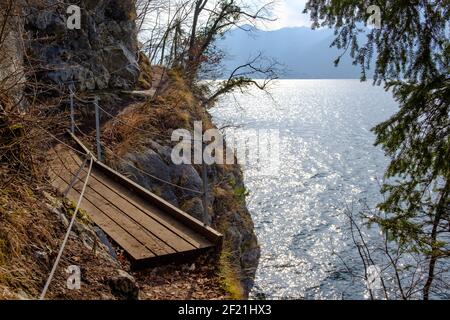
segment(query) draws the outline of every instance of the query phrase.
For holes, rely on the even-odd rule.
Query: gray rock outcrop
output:
[[[25,21],[25,30],[30,40],[30,53],[29,58],[36,67],[36,75],[40,81],[50,83],[58,86],[67,85],[73,82],[78,90],[127,89],[132,89],[139,76],[139,69],[137,57],[138,47],[135,22],[136,12],[133,0],[85,0],[80,2],[81,14],[81,28],[72,30],[67,27],[67,19],[70,15],[65,12],[71,3],[67,1],[45,0],[38,5],[29,7]]]
[[[139,296],[139,288],[137,284],[135,279],[129,274],[121,269],[117,269],[117,274],[111,277],[108,281],[110,287],[112,292],[117,298],[125,300],[137,300]]]
[[[7,88],[8,92],[0,92],[3,95],[8,94],[12,99],[14,104],[24,107],[22,99],[22,92],[25,81],[25,77],[23,65],[23,56],[24,48],[20,40],[23,26],[21,20],[15,17],[6,16],[7,12],[3,5],[0,5],[0,10],[3,10],[0,14],[0,25],[4,26],[0,35],[0,88]]]
[[[208,196],[208,211],[207,215],[203,206],[202,195],[197,192],[202,192],[202,178],[193,165],[174,165],[171,159],[171,147],[163,146],[148,138],[146,143],[141,146],[138,151],[132,150],[124,156],[124,160],[119,165],[119,170],[126,173],[131,179],[199,220],[217,228],[221,225],[226,242],[230,247],[226,249],[233,255],[231,259],[239,271],[240,282],[247,294],[253,286],[260,255],[260,249],[254,231],[254,226],[250,214],[245,206],[245,201],[239,204],[239,208],[232,209],[228,208],[234,206],[230,203],[237,200],[226,197],[224,198],[214,193],[213,186],[224,180],[233,180],[236,188],[244,188],[242,174],[239,168],[235,167],[234,171],[225,173],[213,166],[208,168],[209,191]],[[187,189],[181,189],[161,182],[161,180],[167,181]],[[151,174],[150,176],[143,172]],[[199,191],[194,192],[189,190]]]

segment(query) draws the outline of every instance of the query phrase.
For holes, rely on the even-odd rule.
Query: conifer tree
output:
[[[436,274],[437,264],[450,258],[450,72],[449,68],[450,50],[450,0],[387,0],[379,1],[345,0],[309,0],[304,11],[310,14],[314,28],[329,27],[335,30],[335,38],[332,45],[351,55],[355,64],[361,65],[361,79],[366,80],[367,69],[374,66],[374,83],[392,91],[399,104],[399,111],[388,120],[376,126],[373,130],[377,137],[376,144],[380,146],[391,159],[382,189],[385,199],[378,207],[380,213],[375,219],[389,237],[400,245],[426,257],[422,294],[424,299],[429,300]],[[380,9],[379,26],[370,30],[366,25],[376,10],[369,9],[373,4]]]

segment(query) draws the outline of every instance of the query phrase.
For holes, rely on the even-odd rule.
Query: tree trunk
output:
[[[431,236],[431,241],[432,251],[428,268],[428,277],[423,289],[423,300],[429,300],[429,296],[431,287],[434,280],[436,264],[439,258],[439,249],[436,245],[438,231],[438,227],[445,210],[445,205],[447,201],[449,194],[450,184],[450,180],[447,180],[446,184],[438,204],[435,217],[433,222],[433,226]]]

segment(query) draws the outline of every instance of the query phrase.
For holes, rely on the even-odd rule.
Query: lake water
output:
[[[248,94],[239,94],[225,98],[210,112],[218,126],[229,125],[238,126],[246,130],[278,130],[280,166],[277,175],[262,176],[254,168],[244,167],[245,184],[249,191],[248,206],[253,218],[262,253],[252,296],[257,297],[265,296],[270,299],[360,299],[365,297],[366,290],[363,280],[354,277],[353,272],[361,271],[362,266],[356,249],[349,237],[348,221],[344,213],[349,207],[356,212],[364,205],[375,206],[380,199],[379,184],[388,162],[381,149],[374,146],[375,136],[370,130],[375,125],[389,118],[398,108],[392,96],[381,88],[354,80],[281,80],[270,89],[271,97],[254,88]]]

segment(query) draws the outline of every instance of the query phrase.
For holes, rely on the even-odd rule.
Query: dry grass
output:
[[[34,299],[38,297],[50,272],[66,229],[60,218],[53,210],[55,203],[61,203],[47,180],[34,177],[25,178],[5,169],[0,176],[4,178],[14,176],[14,181],[5,188],[0,189],[0,299],[16,299],[20,296]],[[104,278],[112,274],[117,267],[100,255],[90,250],[77,235],[70,238],[63,255],[62,260],[50,288],[48,299],[97,299],[108,296],[110,299],[114,299]],[[68,291],[66,287],[66,267],[73,264],[81,265],[83,272],[83,282],[86,284],[81,291]],[[77,222],[86,225],[90,225],[90,221],[85,212],[81,211]],[[68,220],[73,211],[69,203],[66,212]],[[42,161],[39,165],[46,167],[47,163]]]
[[[1,190],[0,197],[0,284],[8,287],[14,291],[24,291],[33,296],[37,295],[46,272],[45,267],[39,260],[35,259],[37,252],[48,252],[48,248],[55,244],[55,236],[60,235],[61,231],[56,228],[57,223],[49,214],[39,193],[39,186],[29,181],[22,181],[18,177],[9,187]]]
[[[221,253],[219,261],[219,266],[218,275],[220,280],[220,284],[224,291],[229,294],[230,299],[235,300],[241,300],[245,298],[245,294],[238,276],[239,272],[239,267],[234,264],[233,256],[229,248],[225,245]]]
[[[145,55],[144,53],[140,52],[139,55],[139,63],[141,71],[138,81],[138,85],[141,89],[146,90],[151,89],[153,85],[152,68],[148,59]]]
[[[51,204],[45,195],[50,194],[56,196],[47,178],[47,151],[57,143],[56,137],[64,140],[64,133],[67,126],[67,117],[59,108],[60,100],[41,102],[36,98],[36,103],[28,106],[27,114],[19,113],[14,103],[5,92],[0,100],[0,264],[0,299],[14,299],[20,296],[31,298],[38,297],[48,275],[65,231],[65,227],[60,219],[51,209]],[[84,257],[90,256],[80,240],[71,239],[61,265],[50,291],[50,297],[59,294],[65,285],[65,276],[64,267],[71,258],[70,252],[76,252]],[[98,264],[100,260],[96,259],[91,265]],[[70,297],[70,293],[66,293],[66,297]],[[93,295],[87,294],[86,299]]]
[[[215,262],[211,256],[202,256],[195,260],[187,264],[177,265],[169,265],[155,268],[133,274],[139,282],[143,284],[141,287],[140,298],[144,300],[224,300],[232,298],[221,286],[220,278],[216,276]]]
[[[136,105],[131,105],[115,118],[117,120],[112,120],[105,124],[103,128],[103,138],[106,139],[108,145],[114,146],[114,150],[118,156],[122,157],[130,151],[138,147],[140,143],[140,137],[142,138],[141,130],[146,130],[150,118],[149,114],[142,111],[143,106],[141,103]]]
[[[130,105],[117,116],[117,120],[112,120],[105,124],[104,129],[104,136],[108,139],[109,145],[113,146],[113,151],[118,155],[122,156],[136,149],[147,138],[151,138],[154,140],[164,141],[170,143],[172,131],[178,129],[183,128],[192,129],[194,120],[204,118],[203,113],[199,107],[194,96],[187,86],[184,80],[177,71],[171,71],[167,73],[168,80],[167,89],[153,101]]]
[[[36,296],[41,288],[48,268],[47,262],[38,258],[51,255],[56,244],[61,233],[61,224],[49,211],[42,193],[46,190],[51,193],[51,188],[46,180],[46,151],[53,143],[47,132],[36,125],[49,128],[54,127],[57,133],[58,123],[65,123],[57,116],[48,116],[44,118],[34,112],[37,108],[30,107],[29,112],[25,115],[15,112],[12,107],[8,113],[1,114],[0,143],[0,285],[10,289],[6,293],[9,297],[10,293],[22,291],[31,296]],[[40,111],[48,112],[51,107],[46,108],[42,107]],[[5,106],[5,99],[1,102]]]

